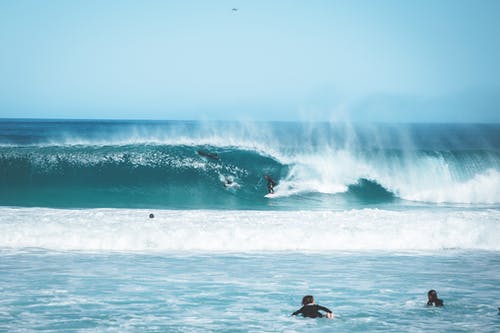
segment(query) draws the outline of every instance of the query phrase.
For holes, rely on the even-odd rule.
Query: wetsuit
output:
[[[219,160],[219,156],[216,154],[207,152],[200,150],[198,150],[197,153],[201,156],[206,157],[217,160],[218,158]]]
[[[324,316],[318,311],[324,311],[328,313],[332,313],[332,311],[327,308],[320,305],[314,304],[308,304],[303,306],[303,307],[296,311],[292,314],[293,316],[297,315],[301,313],[304,317],[316,318],[320,318]]]
[[[270,193],[274,193],[274,187],[276,184],[274,180],[269,177],[267,177],[266,180],[267,180],[267,184],[268,192]]]
[[[436,299],[433,301],[428,301],[427,304],[429,306],[435,306],[437,307],[442,306],[444,305],[442,300],[440,299]]]

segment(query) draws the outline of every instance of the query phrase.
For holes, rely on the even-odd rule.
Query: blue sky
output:
[[[430,1],[162,1],[28,1],[0,1],[0,117],[115,118],[150,119],[312,120],[480,122],[500,122],[500,1]]]

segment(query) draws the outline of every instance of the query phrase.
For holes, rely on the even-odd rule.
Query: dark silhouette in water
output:
[[[307,295],[303,297],[302,304],[304,305],[298,310],[292,313],[292,317],[296,315],[301,314],[305,317],[312,318],[320,318],[324,316],[330,319],[334,318],[333,317],[333,312],[329,309],[323,306],[316,304],[312,295]],[[323,311],[327,313],[324,315],[318,311]]]
[[[200,156],[209,158],[214,159],[219,159],[219,156],[217,154],[213,153],[206,152],[201,150],[198,150],[197,152]]]
[[[263,177],[266,179],[267,183],[267,188],[269,193],[274,193],[274,187],[276,184],[276,183],[270,176],[266,175]]]
[[[150,219],[154,218],[154,214],[152,213],[150,213],[149,216]]]
[[[444,305],[442,300],[437,297],[437,293],[436,290],[429,290],[428,293],[428,299],[427,306],[434,306],[439,307]]]

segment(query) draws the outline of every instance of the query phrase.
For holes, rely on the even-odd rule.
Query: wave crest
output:
[[[449,152],[435,151],[367,150],[353,151],[326,147],[305,153],[281,151],[277,153],[230,146],[146,145],[14,147],[0,147],[0,199],[4,205],[41,205],[71,207],[65,200],[70,200],[77,188],[81,192],[78,197],[85,202],[80,205],[87,207],[94,205],[94,199],[112,207],[136,207],[155,206],[172,207],[180,203],[196,208],[205,208],[210,203],[217,202],[223,207],[229,200],[237,205],[265,206],[269,202],[261,199],[266,190],[262,175],[269,174],[278,181],[274,202],[300,196],[319,195],[341,197],[346,200],[373,202],[387,202],[398,198],[403,200],[432,203],[481,204],[500,204],[500,154],[488,151],[457,151]],[[229,192],[224,188],[222,179],[232,178],[239,185]],[[217,153],[220,159],[212,159],[198,154],[199,149]],[[56,199],[50,201],[45,190],[49,190]],[[196,203],[191,199],[196,192]],[[37,202],[36,195],[44,198]],[[121,205],[116,203],[125,200]]]

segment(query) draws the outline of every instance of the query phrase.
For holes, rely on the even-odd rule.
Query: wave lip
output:
[[[138,251],[149,252],[182,251],[231,252],[255,252],[278,251],[317,252],[344,250],[436,251],[448,249],[466,249],[500,251],[500,210],[434,210],[394,211],[367,209],[334,212],[330,211],[208,211],[202,210],[168,211],[155,211],[155,219],[148,219],[149,211],[120,209],[63,210],[39,208],[0,208],[0,247],[17,249],[30,248],[42,248],[56,250],[99,251]]]

